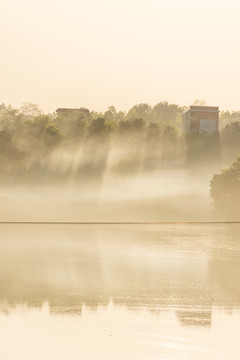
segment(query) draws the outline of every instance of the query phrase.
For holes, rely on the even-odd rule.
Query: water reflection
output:
[[[30,308],[41,308],[43,303],[48,303],[50,314],[72,314],[81,315],[83,306],[92,311],[97,311],[101,307],[108,307],[111,300],[114,306],[124,307],[132,312],[146,311],[158,315],[166,311],[174,312],[181,326],[201,326],[210,327],[212,320],[212,308],[221,306],[229,310],[239,307],[240,303],[240,260],[239,225],[223,226],[184,225],[170,226],[96,226],[92,227],[70,226],[6,226],[1,226],[0,255],[0,312],[10,313],[20,305]]]
[[[184,310],[177,311],[177,316],[183,326],[211,326],[212,320],[212,307],[211,307],[207,309],[201,308],[203,309],[195,309],[195,311],[193,311],[193,309],[188,310],[184,309]]]

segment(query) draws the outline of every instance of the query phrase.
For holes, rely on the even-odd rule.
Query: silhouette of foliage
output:
[[[240,122],[235,121],[228,124],[222,129],[221,134],[221,141],[223,149],[223,154],[226,161],[227,162],[232,162],[239,154],[240,156]]]
[[[210,193],[213,200],[213,203],[216,209],[223,214],[231,216],[235,214],[238,217],[240,209],[240,157],[235,161],[230,168],[222,170],[220,174],[215,174],[212,179],[210,183]]]

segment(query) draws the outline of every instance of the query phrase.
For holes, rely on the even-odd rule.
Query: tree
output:
[[[215,174],[212,179],[210,183],[210,194],[213,201],[213,205],[215,206],[216,210],[225,215],[231,216],[235,214],[238,216],[240,211],[240,157],[239,156],[229,169],[222,170],[220,174]]]
[[[113,115],[115,117],[117,112],[115,107],[113,106],[109,106],[108,108],[108,112],[109,110]]]
[[[118,133],[123,136],[126,135],[128,135],[130,132],[131,126],[131,122],[128,120],[123,121],[125,120],[121,121],[120,122],[118,128]]]
[[[112,111],[108,110],[104,113],[103,117],[107,120],[113,120],[114,118],[114,113],[113,115]]]
[[[212,133],[214,134],[204,133],[199,134],[197,133],[187,134],[185,138],[186,144],[186,161],[188,166],[197,167],[202,164],[206,169],[206,165],[217,165],[220,159],[221,153],[221,148],[219,132]]]
[[[175,160],[176,156],[177,144],[177,132],[175,128],[171,126],[167,126],[163,133],[163,159],[172,161]]]
[[[20,108],[20,113],[21,113],[28,116],[38,116],[43,114],[42,110],[40,109],[38,105],[30,102],[26,102],[22,104]]]
[[[103,113],[102,112],[92,111],[90,113],[90,118],[93,120],[97,120],[95,119],[102,118],[103,117]]]
[[[236,157],[240,155],[240,122],[232,122],[224,127],[221,132],[221,137],[222,149],[224,157],[227,162],[231,161],[232,162]]]
[[[63,137],[63,136],[60,130],[52,123],[50,123],[46,128],[44,134],[44,141],[47,146],[54,147],[58,145],[61,141]]]
[[[125,112],[121,111],[120,111],[116,113],[115,119],[117,122],[124,121],[126,116]]]
[[[206,105],[206,103],[205,99],[196,99],[190,104],[193,106],[202,106]]]
[[[150,123],[147,129],[147,133],[146,138],[151,142],[159,141],[159,125],[156,123]]]
[[[182,108],[179,106],[175,104],[169,104],[169,103],[165,101],[159,103],[153,107],[152,112],[151,121],[162,122],[166,122],[175,123],[177,119],[182,113]]]
[[[145,121],[141,118],[135,118],[131,123],[131,127],[134,132],[137,133],[142,132],[145,128]]]
[[[101,117],[100,118],[94,119],[90,125],[89,128],[89,133],[88,131],[89,136],[103,137],[105,138],[107,137],[116,130],[116,125],[114,121],[112,120],[107,120]]]
[[[159,125],[156,123],[150,123],[148,127],[146,132],[145,145],[145,152],[144,156],[145,160],[145,166],[146,168],[150,168],[152,167],[152,163],[159,160],[160,158],[161,151],[160,150],[160,132]]]
[[[16,121],[18,116],[18,110],[13,108],[12,106],[6,106],[5,104],[1,104],[3,105],[0,105],[0,128],[6,127],[7,126],[9,127],[12,123]]]
[[[233,112],[226,111],[222,111],[220,114],[219,122],[220,126],[220,128],[222,128],[227,125],[233,122],[237,122],[236,121],[240,122],[240,111],[231,111]]]
[[[138,119],[140,118],[147,121],[148,120],[151,113],[151,106],[148,104],[141,103],[141,104],[136,105],[132,108],[131,108],[127,114],[126,119],[129,120],[133,120],[138,118]]]

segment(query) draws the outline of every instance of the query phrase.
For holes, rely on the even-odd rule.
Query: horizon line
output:
[[[173,224],[179,225],[183,224],[184,225],[198,224],[240,224],[240,220],[238,221],[0,221],[0,225],[16,225],[71,225],[171,225],[175,225]]]

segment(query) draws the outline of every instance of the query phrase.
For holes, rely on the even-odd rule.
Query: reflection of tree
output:
[[[210,307],[207,309],[192,309],[187,311],[185,310],[181,310],[177,311],[177,316],[183,326],[211,326],[212,318],[212,308]]]
[[[232,307],[236,307],[240,306],[240,291],[239,287],[240,269],[240,257],[239,255],[234,258],[228,259],[214,259],[209,262],[209,280],[211,285],[214,290],[213,295],[213,304],[219,306]]]
[[[228,310],[232,308],[240,306],[240,290],[239,286],[240,270],[240,258],[239,235],[239,224],[234,224],[229,226],[224,227],[218,232],[218,236],[212,240],[212,253],[208,265],[208,280],[209,286],[212,290],[212,304],[215,306],[222,306]]]

